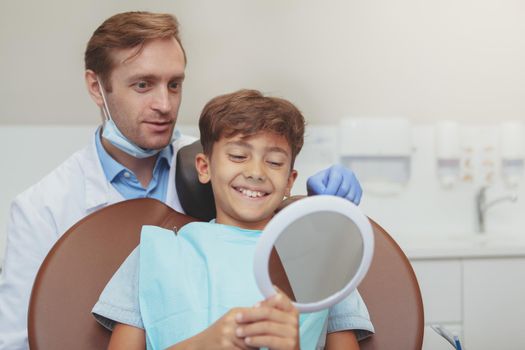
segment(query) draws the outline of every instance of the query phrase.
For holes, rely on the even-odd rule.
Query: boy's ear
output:
[[[291,190],[296,179],[297,179],[298,173],[295,169],[292,169],[289,176],[285,194],[286,197],[290,197],[291,195]]]
[[[210,170],[209,161],[208,157],[204,154],[202,153],[198,153],[195,157],[195,165],[198,175],[199,181],[203,184],[207,184],[210,180]]]

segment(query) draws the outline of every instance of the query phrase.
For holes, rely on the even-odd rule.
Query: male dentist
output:
[[[179,133],[175,128],[185,74],[186,56],[180,40],[178,23],[172,15],[141,12],[130,12],[115,15],[105,21],[91,36],[85,52],[85,80],[89,94],[102,111],[103,119],[102,127],[98,128],[90,144],[73,155],[40,181],[16,197],[11,207],[7,236],[7,245],[3,270],[0,280],[0,350],[27,349],[27,310],[32,284],[41,263],[52,246],[68,228],[87,215],[110,204],[127,199],[150,197],[163,201],[176,210],[182,212],[175,188],[174,163],[177,150],[195,140]],[[360,185],[351,171],[339,166],[334,166],[310,178],[307,185],[309,194],[334,194],[359,204],[361,194]]]

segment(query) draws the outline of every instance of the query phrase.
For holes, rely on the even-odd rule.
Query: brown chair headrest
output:
[[[182,207],[186,214],[203,221],[208,221],[214,218],[216,211],[212,188],[210,183],[204,184],[200,183],[195,166],[195,158],[196,154],[202,152],[202,146],[199,140],[191,144],[183,147],[177,152],[176,167],[176,178],[175,176],[177,194]]]

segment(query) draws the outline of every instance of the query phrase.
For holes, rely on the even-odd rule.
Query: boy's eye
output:
[[[180,86],[181,84],[178,82],[171,82],[169,85],[169,89],[173,90],[177,90]]]
[[[246,156],[237,154],[229,154],[229,159],[236,162],[240,162],[246,159]]]
[[[268,164],[273,167],[280,167],[284,164],[283,162],[271,161],[267,161]]]

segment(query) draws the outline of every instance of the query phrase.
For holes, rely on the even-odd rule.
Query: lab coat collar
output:
[[[85,179],[85,207],[88,214],[104,206],[125,200],[124,198],[107,180],[97,153],[96,146],[96,133],[94,133],[91,144],[86,147],[82,156],[81,168]],[[166,204],[178,212],[184,213],[179,201],[175,185],[176,155],[180,148],[195,141],[196,137],[181,136],[172,143],[173,151],[173,157],[169,173],[169,180],[166,199]]]
[[[91,143],[85,150],[86,152],[82,166],[85,177],[85,206],[87,211],[91,212],[103,206],[120,201],[124,199],[110,184],[106,179],[96,148],[96,134],[95,132]]]

